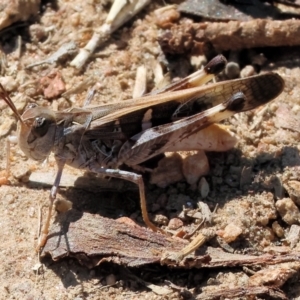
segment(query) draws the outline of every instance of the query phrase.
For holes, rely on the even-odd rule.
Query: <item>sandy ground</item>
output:
[[[284,209],[277,204],[278,200],[292,198],[289,187],[295,187],[300,176],[299,169],[300,161],[298,141],[299,137],[299,48],[282,48],[265,50],[268,62],[262,67],[262,71],[272,70],[279,73],[287,83],[281,96],[264,108],[236,116],[225,122],[238,137],[238,145],[226,153],[209,153],[210,172],[206,177],[210,191],[206,199],[201,199],[199,185],[190,186],[185,182],[176,183],[164,189],[149,184],[146,177],[147,196],[151,215],[164,215],[165,221],[179,216],[183,205],[197,207],[198,200],[205,201],[212,211],[218,203],[218,209],[213,222],[217,230],[224,230],[229,223],[242,229],[242,234],[229,245],[233,253],[250,253],[258,255],[267,251],[268,247],[284,247],[299,253],[299,243],[288,240],[291,225],[298,227],[300,220],[297,206],[289,213],[283,213]],[[22,110],[28,102],[34,102],[60,110],[74,106],[82,106],[88,89],[96,84],[96,93],[93,104],[119,101],[131,98],[137,66],[144,65],[148,68],[148,90],[153,87],[153,67],[162,54],[157,42],[159,31],[153,20],[154,10],[163,4],[159,2],[152,4],[124,27],[116,32],[112,37],[92,58],[82,72],[75,71],[67,62],[40,66],[25,70],[25,66],[48,57],[64,43],[74,40],[82,47],[91,36],[93,27],[101,26],[110,5],[100,3],[60,0],[55,4],[47,3],[34,24],[18,27],[2,35],[2,47],[7,59],[6,69],[2,73],[1,81],[11,94],[18,109]],[[91,269],[79,264],[77,260],[69,258],[54,262],[49,256],[40,260],[35,250],[42,206],[47,205],[51,181],[55,174],[55,163],[53,157],[41,166],[27,159],[17,146],[12,146],[10,157],[12,168],[9,184],[3,184],[0,188],[1,227],[0,244],[0,299],[167,299],[190,298],[174,288],[169,295],[159,295],[130,277],[122,267],[107,263]],[[245,284],[253,272],[263,268],[259,265],[248,272],[240,268],[177,270],[152,265],[129,270],[145,281],[164,286],[167,280],[197,296],[203,291],[220,290]],[[131,217],[142,224],[139,208],[137,190],[130,185],[129,190],[118,194],[111,191],[114,187],[104,191],[88,185],[82,189],[69,187],[77,176],[84,175],[80,171],[66,168],[64,175],[65,180],[70,179],[60,191],[59,198],[71,201],[76,209],[116,218],[122,215]],[[68,99],[56,96],[51,99],[45,99],[45,89],[38,80],[52,73],[63,78],[63,89],[68,90],[82,82],[86,82],[78,93],[71,94]],[[4,103],[0,102],[1,109],[0,122],[1,145],[0,150],[0,167],[4,172],[6,165],[6,137],[16,131],[16,120]],[[286,267],[295,271],[282,288],[290,300],[299,297],[298,264]],[[39,184],[29,182],[29,173],[38,174]],[[184,223],[185,229],[195,226],[197,217]],[[221,247],[214,240],[210,246]],[[1,183],[6,183],[4,176]]]

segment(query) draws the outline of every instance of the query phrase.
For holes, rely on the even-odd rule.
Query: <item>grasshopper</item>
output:
[[[55,180],[49,196],[50,202],[48,214],[42,229],[38,244],[38,250],[45,245],[50,225],[53,203],[56,197],[60,181],[65,164],[106,176],[124,179],[138,184],[143,219],[147,226],[156,231],[161,229],[156,227],[149,219],[146,207],[145,189],[142,176],[138,172],[143,170],[142,163],[153,157],[165,152],[198,150],[197,133],[208,126],[231,116],[236,113],[253,109],[272,100],[282,92],[284,85],[283,79],[277,74],[271,72],[242,79],[233,80],[201,86],[209,81],[220,71],[225,67],[226,60],[223,56],[219,55],[207,64],[205,68],[163,89],[136,99],[129,100],[114,104],[106,104],[93,107],[73,108],[66,111],[53,111],[48,108],[30,104],[21,117],[5,89],[1,86],[0,96],[8,105],[12,109],[18,120],[18,142],[21,149],[28,157],[41,162],[46,159],[50,152],[54,153],[58,168]],[[128,167],[133,171],[127,171]]]

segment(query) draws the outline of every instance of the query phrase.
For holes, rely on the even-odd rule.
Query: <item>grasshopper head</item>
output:
[[[29,157],[35,160],[41,161],[45,160],[50,153],[54,145],[56,129],[55,113],[48,109],[33,104],[29,105],[21,117],[11,99],[2,85],[0,85],[1,91],[0,92],[0,96],[8,105],[12,109],[19,121],[18,124],[18,143],[22,151]]]
[[[31,104],[25,111],[21,117],[23,121],[18,123],[18,142],[21,149],[27,156],[35,160],[41,161],[46,159],[50,153],[54,145],[55,135],[56,131],[56,127],[55,114],[50,110],[46,108],[36,106]]]

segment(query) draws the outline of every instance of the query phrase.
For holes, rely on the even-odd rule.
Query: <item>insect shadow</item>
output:
[[[252,158],[245,158],[243,152],[238,149],[234,149],[224,153],[208,153],[211,170],[209,174],[205,176],[210,186],[210,192],[207,198],[201,199],[200,193],[198,189],[194,190],[185,183],[180,183],[174,184],[164,189],[148,184],[147,185],[147,204],[150,209],[158,206],[159,197],[164,193],[167,198],[164,207],[155,212],[164,215],[168,218],[179,216],[183,209],[185,202],[181,199],[187,199],[192,207],[196,208],[199,200],[206,202],[212,210],[218,204],[219,208],[229,201],[243,195],[250,195],[260,194],[263,192],[271,192],[275,198],[284,197],[285,193],[283,188],[283,195],[276,194],[276,185],[280,184],[271,177],[283,172],[286,167],[300,166],[300,158],[298,149],[295,147],[285,147],[275,152],[262,152]],[[74,209],[82,214],[76,214],[76,218],[71,218],[68,222],[76,222],[84,212],[101,215],[101,216],[115,219],[124,216],[131,217],[138,223],[143,226],[143,222],[140,213],[138,191],[135,185],[122,180],[112,180],[106,181],[110,187],[103,188],[92,185],[93,180],[86,176],[78,177],[76,186],[83,186],[83,182],[90,182],[91,185],[87,184],[84,188],[68,187],[70,188],[61,188],[59,196],[72,202]],[[67,234],[69,224],[61,223],[62,231],[56,234]],[[60,213],[55,222],[60,222]],[[174,196],[174,192],[180,195],[178,197]],[[176,200],[179,203],[171,203]],[[111,188],[115,185],[115,189]],[[105,180],[103,184],[105,187]]]
[[[286,167],[295,167],[300,166],[300,158],[298,149],[295,147],[285,147],[275,152],[262,152],[252,158],[245,158],[243,152],[238,149],[234,149],[225,153],[209,153],[208,155],[211,167],[211,173],[206,177],[212,186],[215,177],[220,177],[225,181],[220,185],[216,185],[216,190],[211,192],[208,198],[208,202],[215,205],[215,201],[219,201],[220,206],[242,194],[246,195],[250,190],[255,193],[259,194],[265,191],[274,193],[274,187],[271,183],[268,188],[264,183],[264,179],[274,174],[282,173]],[[93,274],[92,276],[84,261],[84,253],[83,253],[81,265],[68,258],[54,264],[49,257],[43,259],[49,269],[51,269],[60,277],[64,287],[76,286],[93,278],[103,278],[110,274],[114,274],[118,280],[122,279],[127,289],[135,291],[144,289],[143,285],[137,283],[129,277],[124,275],[124,272],[131,272],[146,281],[154,283],[159,282],[163,279],[168,280],[177,285],[183,287],[187,286],[196,288],[211,276],[211,272],[216,272],[216,270],[208,270],[203,273],[203,269],[197,270],[172,270],[171,273],[169,268],[155,264],[153,265],[141,266],[133,269],[128,267],[120,266],[113,263],[105,263],[93,268]],[[111,203],[111,206],[115,205],[115,199],[120,199],[119,205],[126,205],[126,196],[137,194],[137,191],[130,190],[128,185],[128,191],[105,191],[101,192],[91,190],[74,188],[62,189],[60,193],[63,197],[72,201],[77,211],[64,218],[60,213],[55,221],[60,222],[61,229],[60,232],[50,233],[49,240],[54,235],[60,235],[60,240],[65,238],[68,247],[68,231],[70,224],[78,221],[82,216],[84,212],[99,213],[109,215],[109,211],[114,209],[100,209],[104,202]],[[245,166],[251,169],[248,175],[251,180],[243,186],[233,184],[229,184],[229,179],[225,180],[227,176],[232,176],[237,174],[242,177],[241,172]],[[247,249],[247,241],[237,241],[230,245],[235,249]],[[147,196],[157,190],[164,193],[164,189],[155,189],[148,185],[148,189]],[[206,245],[197,250],[198,255],[205,253]],[[139,210],[138,196],[132,197],[136,198],[135,210]],[[216,241],[213,239],[207,244],[211,246],[216,246]],[[61,270],[64,266],[67,272],[62,274]],[[79,177],[78,181],[85,181],[84,177]],[[225,188],[229,192],[221,193]],[[116,213],[114,217],[118,217]],[[218,196],[213,196],[213,193]]]

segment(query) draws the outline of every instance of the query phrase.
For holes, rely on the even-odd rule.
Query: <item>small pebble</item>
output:
[[[255,75],[257,74],[254,67],[251,65],[246,65],[241,71],[240,73],[240,77],[243,78],[244,78]]]
[[[110,275],[106,276],[106,285],[110,286],[115,284],[116,282],[116,276],[113,274],[108,274]]]
[[[281,217],[282,217],[283,221],[289,225],[298,224],[300,223],[300,212],[298,208],[293,201],[289,198],[285,198],[281,200],[279,200],[277,201],[275,205],[276,205],[276,208]]]
[[[295,201],[295,204],[300,205],[300,182],[296,180],[290,180],[292,181],[288,181],[285,185],[284,183],[284,188],[285,188],[289,196],[294,203]]]
[[[5,185],[9,185],[10,183],[10,182],[6,176],[0,176],[0,186]]]
[[[175,230],[183,226],[183,224],[182,220],[181,220],[178,218],[173,218],[169,221],[168,228],[168,229],[173,230]]]
[[[163,215],[159,214],[156,214],[153,219],[153,222],[159,225],[167,225],[169,221],[167,217]]]
[[[37,273],[42,269],[43,265],[40,263],[36,263],[32,268],[32,270],[36,273]]]
[[[59,96],[66,91],[66,89],[64,81],[61,73],[57,71],[47,75],[40,78],[40,83],[43,89],[43,92],[46,99],[51,99],[55,98]]]
[[[198,187],[198,189],[200,192],[202,199],[204,199],[208,196],[210,189],[208,183],[205,178],[206,177],[202,177],[199,182]]]
[[[80,22],[80,14],[77,12],[73,13],[70,17],[70,23],[73,24],[71,25],[75,27],[79,26]]]
[[[284,237],[284,230],[277,221],[276,221],[272,223],[272,228],[277,237],[281,238]]]
[[[177,22],[180,18],[180,14],[174,5],[170,5],[156,10],[155,13],[156,20],[155,21],[156,25],[164,29],[170,28],[171,27],[173,23]]]
[[[231,61],[232,62],[228,62],[225,69],[225,73],[229,80],[230,79],[235,79],[239,77],[240,75],[240,67],[238,63]]]
[[[229,223],[224,229],[225,230],[219,230],[217,231],[217,235],[221,237],[225,242],[229,243],[235,241],[238,237],[243,231],[240,227],[233,223]]]
[[[126,224],[127,225],[134,226],[137,224],[133,221],[136,220],[137,216],[135,214],[135,216],[131,218],[130,216],[130,218],[126,217],[120,217],[117,219],[115,220],[118,222]],[[131,217],[133,215],[132,213]]]
[[[71,201],[63,199],[57,199],[54,204],[55,206],[55,210],[61,213],[65,212],[71,209],[72,209],[73,203]]]
[[[28,209],[28,213],[29,217],[32,217],[30,218],[34,217],[35,213],[35,208],[33,207],[29,207]]]
[[[198,181],[200,177],[206,175],[209,171],[210,169],[208,160],[204,151],[198,151],[194,152],[189,153],[185,151],[183,155],[182,154],[183,159],[182,168],[183,174],[186,180],[190,185],[194,184]]]

